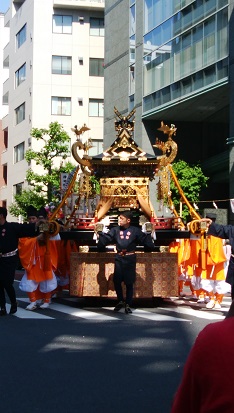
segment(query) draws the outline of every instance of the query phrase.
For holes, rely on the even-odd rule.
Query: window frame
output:
[[[104,58],[89,58],[89,76],[92,77],[104,77]]]
[[[71,116],[71,111],[72,113],[71,106],[71,97],[53,96],[51,98],[51,115],[62,116]],[[65,102],[66,103],[70,103],[70,105],[64,107]],[[68,108],[69,110],[70,113],[65,113]],[[58,103],[60,103],[60,111],[58,111],[59,106]],[[57,99],[57,105],[55,105],[56,100],[54,99]],[[56,106],[56,113],[53,112],[55,112],[54,109]],[[57,112],[62,112],[60,113]],[[65,108],[65,112],[64,110]]]
[[[27,35],[27,29],[26,31],[27,26],[26,22],[23,27],[17,32],[16,37],[16,48],[18,49],[25,43]]]
[[[15,124],[17,125],[23,121],[25,120],[25,108],[26,106],[24,101],[23,103],[16,108],[15,109]],[[23,108],[22,117],[21,119],[20,115],[22,113],[20,113]]]
[[[14,195],[20,195],[22,193],[24,185],[24,182],[20,182],[18,183],[13,185],[13,191]]]
[[[64,15],[54,14],[52,17],[52,32],[56,34],[72,34],[72,27],[73,19],[72,15]],[[66,18],[70,18],[71,20],[71,24],[66,26],[63,21]],[[56,26],[56,18],[61,18],[62,21],[60,26]],[[70,31],[65,31],[64,28],[66,27],[70,27]],[[61,31],[56,30],[56,27],[61,27]]]
[[[94,99],[90,98],[89,101],[89,117],[103,117],[104,115],[104,99]],[[94,114],[95,104],[97,105],[97,114]],[[92,109],[91,107],[92,104]]]
[[[16,88],[22,83],[26,80],[26,61],[15,73],[15,88]],[[19,73],[23,70],[24,72],[23,76]]]
[[[25,143],[24,141],[18,144],[19,145],[14,146],[14,164],[15,164],[25,159]]]
[[[68,56],[52,55],[52,74],[63,75],[72,75],[72,56]],[[69,68],[66,70],[63,69],[63,64],[65,61],[68,62],[70,62],[70,68]],[[56,71],[56,65],[54,65],[55,61],[58,60],[58,62],[60,58],[60,71]],[[68,64],[67,67],[69,66]],[[65,65],[66,67],[66,64]]]
[[[104,18],[92,17],[90,17],[90,28],[89,32],[90,36],[95,36],[104,37],[105,35],[105,25]],[[96,26],[91,24],[95,22],[99,23]],[[101,24],[102,22],[103,24],[103,25]],[[96,33],[98,34],[95,34]]]

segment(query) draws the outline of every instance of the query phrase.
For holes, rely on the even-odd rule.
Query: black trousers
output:
[[[122,283],[123,282],[117,279],[116,281],[114,276],[114,285],[118,300],[119,301],[124,301]],[[126,304],[131,305],[133,297],[133,284],[126,284],[126,298],[125,300]]]
[[[4,308],[6,304],[5,290],[6,291],[11,303],[12,304],[16,302],[16,296],[15,291],[12,280],[7,280],[1,281],[0,279],[0,308]]]
[[[136,255],[119,256],[117,255],[115,259],[115,267],[113,280],[116,293],[119,301],[124,301],[122,283],[126,284],[126,298],[125,300],[126,304],[131,305],[133,297],[133,292],[136,275]]]

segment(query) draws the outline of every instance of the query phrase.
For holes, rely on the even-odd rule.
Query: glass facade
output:
[[[227,78],[228,74],[227,60],[228,56],[228,0],[197,0],[193,1],[173,0],[144,0],[144,40],[143,75],[143,113],[157,107],[166,104],[176,99],[182,98],[186,95],[196,92],[200,89],[207,88]]]
[[[130,55],[129,62],[129,93],[130,97],[129,102],[129,110],[131,110],[131,107],[134,106],[135,83],[135,60],[136,38],[136,7],[135,0],[130,0],[130,11],[129,32],[129,57]]]

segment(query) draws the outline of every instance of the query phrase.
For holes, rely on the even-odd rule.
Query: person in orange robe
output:
[[[19,254],[21,263],[25,270],[25,273],[20,283],[19,288],[23,291],[27,292],[30,302],[30,304],[25,308],[28,310],[35,310],[37,307],[38,301],[41,300],[40,308],[44,309],[49,307],[51,296],[51,292],[57,287],[57,281],[54,272],[57,267],[58,261],[58,255],[56,241],[51,238],[49,240],[49,266],[46,260],[46,255],[48,252],[43,233],[34,239],[24,238],[19,241]],[[44,208],[38,213],[38,219],[45,218],[46,216],[46,212]],[[60,240],[60,237],[56,238]]]
[[[224,294],[230,291],[229,285],[225,282],[226,276],[226,267],[227,257],[225,254],[224,249],[223,240],[212,235],[207,235],[207,263],[206,270],[201,271],[201,285],[203,289],[209,294],[210,301],[206,304],[206,308],[210,309],[214,308],[216,309],[220,309]],[[205,218],[211,219],[214,223],[216,219],[216,214],[212,213],[208,213]]]
[[[188,269],[187,262],[190,256],[190,240],[188,239],[176,239],[176,240],[169,244],[169,250],[172,254],[173,252],[178,254],[178,295],[181,297],[185,296],[184,292],[183,294],[183,289],[185,284],[190,286],[191,291],[192,291],[190,283],[190,278],[188,274]]]

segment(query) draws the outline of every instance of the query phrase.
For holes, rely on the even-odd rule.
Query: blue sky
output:
[[[10,5],[10,0],[0,0],[0,12],[1,12],[5,13],[8,9]]]

